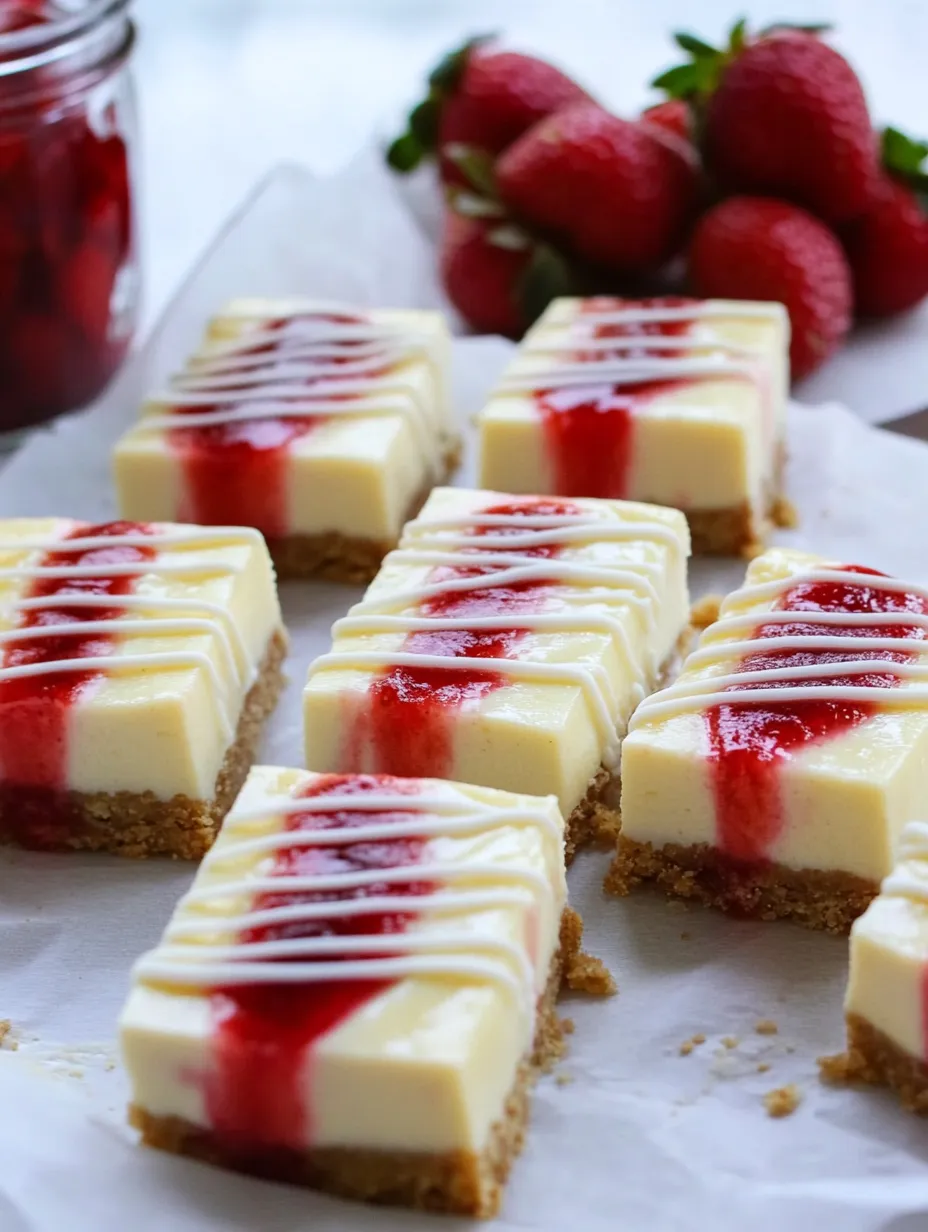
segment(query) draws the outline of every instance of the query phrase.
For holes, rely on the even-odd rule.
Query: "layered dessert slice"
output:
[[[561,1035],[553,1007],[562,975],[579,942],[579,920],[566,908],[562,821],[556,802],[441,781],[334,775],[256,767],[187,895],[181,900],[159,946],[136,965],[133,988],[121,1019],[121,1043],[132,1091],[131,1119],[145,1143],[233,1168],[371,1201],[486,1216],[496,1212],[503,1183],[523,1141],[529,1089],[537,1070],[556,1055]]]
[[[920,821],[905,826],[899,846],[899,862],[865,913],[852,926],[850,945],[850,976],[845,1002],[848,1050],[842,1058],[829,1058],[825,1065],[825,1075],[891,1086],[898,1093],[903,1104],[914,1112],[928,1113],[928,824]]]
[[[567,853],[597,829],[615,825],[620,742],[634,705],[671,670],[689,623],[686,571],[689,545],[685,518],[675,510],[621,502],[514,497],[493,492],[437,489],[418,518],[407,526],[399,549],[389,555],[362,602],[333,627],[334,649],[311,664],[304,700],[307,766],[320,772],[366,771],[460,779],[506,789],[555,794],[568,821]]]
[[[396,543],[403,523],[418,510],[433,485],[451,474],[459,447],[453,431],[448,386],[451,337],[439,312],[353,309],[309,300],[233,300],[210,324],[201,347],[180,374],[146,401],[141,418],[115,446],[114,466],[121,513],[129,519],[251,525],[264,533],[281,576],[321,576],[344,581],[369,581],[386,551]]]
[[[515,492],[639,500],[681,508],[688,517],[695,553],[751,553],[763,542],[770,524],[786,512],[781,486],[788,372],[789,322],[782,304],[677,299],[629,300],[601,297],[555,300],[524,339],[499,386],[479,416],[480,445],[479,482],[487,488]]]
[[[0,521],[0,842],[33,848],[106,850],[132,856],[162,854],[194,858],[208,849],[253,760],[262,727],[280,692],[286,643],[270,560],[263,539],[255,530],[122,522],[91,525],[64,518]]]
[[[642,880],[655,881],[673,895],[695,898],[741,915],[765,918],[790,917],[812,927],[844,932],[869,903],[892,864],[894,844],[904,824],[923,811],[928,782],[928,590],[857,565],[841,564],[796,551],[771,550],[751,563],[744,587],[723,602],[718,621],[708,628],[674,685],[644,701],[635,714],[623,749],[622,834],[608,885],[621,893]]]

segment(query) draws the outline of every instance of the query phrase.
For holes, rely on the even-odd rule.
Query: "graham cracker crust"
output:
[[[614,849],[621,826],[621,815],[619,806],[621,781],[619,776],[601,765],[588,786],[587,793],[567,817],[565,829],[565,861],[569,865],[582,847],[590,845]],[[674,680],[696,637],[700,626],[695,622],[695,607],[691,615],[691,622],[682,632],[674,648],[662,666],[652,692],[666,687]]]
[[[863,912],[878,892],[879,884],[841,871],[805,869],[798,870],[771,863],[746,865],[737,864],[709,844],[668,844],[656,849],[651,843],[635,841],[619,834],[616,853],[604,883],[605,891],[623,897],[642,882],[651,882],[663,888],[669,896],[695,900],[741,918],[765,920],[790,919],[806,927],[837,934],[846,934],[854,920]]]
[[[928,1114],[928,1065],[922,1060],[908,1053],[877,1028],[859,1015],[847,1014],[847,1053],[819,1059],[819,1067],[823,1081],[838,1084],[859,1082],[890,1087],[898,1096],[903,1107],[912,1112],[922,1115]]]
[[[493,1126],[487,1146],[479,1153],[463,1150],[440,1154],[317,1146],[304,1152],[278,1149],[258,1157],[244,1158],[209,1130],[180,1118],[154,1116],[134,1105],[129,1110],[129,1123],[141,1132],[143,1144],[226,1168],[370,1203],[489,1218],[498,1214],[505,1182],[525,1140],[531,1090],[540,1073],[548,1071],[564,1051],[564,1031],[554,1008],[563,976],[575,964],[582,937],[582,921],[569,906],[562,915],[559,948],[553,959],[545,991],[539,999],[533,1048],[522,1062],[499,1121]]]
[[[316,577],[344,584],[356,585],[369,583],[377,573],[385,555],[397,545],[397,540],[380,540],[346,536],[337,531],[326,531],[313,534],[294,534],[266,541],[279,578],[292,580]],[[436,481],[428,480],[415,496],[406,512],[404,522],[418,515],[434,486],[447,482],[459,466],[462,449],[461,442],[456,439],[448,445],[443,458],[443,472]]]
[[[773,527],[794,528],[798,522],[797,512],[782,492],[786,455],[785,446],[779,445],[772,481],[768,491],[764,516],[758,520],[750,503],[746,501],[739,505],[714,509],[684,510],[690,528],[693,554],[698,555],[733,555],[751,559],[763,551],[768,533]]]
[[[53,836],[41,844],[43,850],[102,851],[128,857],[169,856],[186,859],[200,859],[210,848],[225,816],[239,792],[254,761],[265,721],[275,706],[284,683],[282,664],[287,652],[287,635],[281,628],[272,635],[254,683],[244,701],[235,737],[226,753],[211,800],[193,799],[181,794],[164,801],[151,792],[67,792],[63,807],[74,827]],[[16,824],[7,831],[4,826],[3,808],[0,804],[0,844],[16,846]]]

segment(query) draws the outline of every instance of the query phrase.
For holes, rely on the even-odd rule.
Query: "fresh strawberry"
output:
[[[822,27],[774,27],[749,40],[742,21],[732,31],[729,46],[721,51],[690,35],[675,35],[677,43],[691,55],[691,62],[661,75],[654,83],[675,97],[688,98],[701,113],[705,163],[721,187],[728,191],[775,195],[799,203],[833,225],[847,222],[864,211],[877,171],[877,149],[862,87],[853,69],[842,56],[819,37]]]
[[[655,125],[676,137],[690,142],[693,137],[693,124],[691,108],[684,98],[671,98],[647,108],[641,113],[640,120],[646,124]]]
[[[455,163],[443,153],[449,145],[466,145],[496,156],[538,120],[569,103],[589,97],[570,77],[545,61],[518,53],[488,49],[486,38],[474,38],[445,58],[429,77],[429,96],[410,113],[407,131],[392,143],[386,155],[391,167],[404,173],[413,169],[425,156],[439,152],[442,180],[456,185],[462,182]]]
[[[912,141],[897,130],[888,127],[882,138],[883,171],[878,178],[866,212],[846,229],[843,236],[853,276],[856,308],[860,316],[888,316],[912,307],[928,294],[928,172],[922,169],[928,150],[928,143]]]
[[[506,150],[495,165],[500,197],[516,217],[580,258],[622,273],[654,269],[674,254],[682,242],[695,196],[697,170],[684,143],[654,127],[620,119],[593,103],[576,103],[539,122]]]
[[[852,301],[850,270],[839,241],[828,227],[801,208],[779,200],[750,197],[733,197],[715,206],[700,221],[693,234],[688,259],[689,277],[693,292],[702,297],[783,302],[789,312],[792,334],[790,356],[793,379],[798,379],[812,372],[835,350],[850,328]]]
[[[451,302],[478,333],[497,333],[517,339],[555,295],[571,291],[570,271],[566,263],[548,245],[536,243],[523,231],[501,217],[479,213],[469,216],[450,207],[446,212],[440,249],[440,271],[443,284]]]

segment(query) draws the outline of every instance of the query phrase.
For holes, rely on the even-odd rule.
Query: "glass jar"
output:
[[[127,353],[136,324],[140,282],[133,206],[132,163],[136,134],[134,96],[128,64],[135,31],[128,15],[129,0],[0,0],[0,433],[28,427],[87,404],[106,387]]]

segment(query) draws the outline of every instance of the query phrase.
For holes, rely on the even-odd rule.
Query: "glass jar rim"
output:
[[[118,25],[122,21],[125,25],[125,33],[115,47],[109,41],[102,59],[123,58],[128,52],[134,40],[134,28],[127,14],[132,0],[90,0],[86,5],[53,21],[0,35],[0,78],[57,65],[85,53],[98,35],[101,28],[108,24]]]

